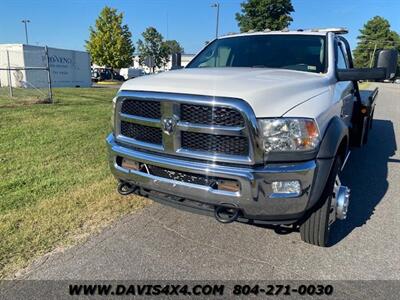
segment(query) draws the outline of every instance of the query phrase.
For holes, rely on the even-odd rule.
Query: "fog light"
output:
[[[139,163],[132,160],[131,160],[124,158],[122,160],[121,166],[126,169],[133,170],[139,170]]]
[[[240,190],[240,186],[238,182],[237,181],[229,180],[217,180],[218,190],[222,190],[232,192],[237,192]]]
[[[299,181],[295,180],[293,181],[276,181],[272,182],[271,187],[272,185],[272,190],[273,194],[271,195],[272,197],[276,196],[283,197],[296,197],[300,195],[301,195],[301,186]]]

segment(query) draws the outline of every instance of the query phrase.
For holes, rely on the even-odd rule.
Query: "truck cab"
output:
[[[111,170],[119,182],[118,191],[124,195],[135,193],[178,208],[214,216],[219,222],[228,223],[235,221],[254,223],[283,224],[299,227],[301,236],[305,242],[320,246],[329,246],[329,235],[333,221],[346,218],[351,188],[341,185],[340,174],[349,156],[351,147],[363,145],[366,141],[371,124],[377,91],[361,95],[357,80],[388,78],[386,67],[370,69],[354,69],[349,44],[343,36],[344,29],[252,32],[221,37],[208,44],[184,69],[129,80],[122,85],[113,101],[113,131],[107,138]]]

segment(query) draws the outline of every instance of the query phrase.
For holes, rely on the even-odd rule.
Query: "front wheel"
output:
[[[316,206],[311,212],[308,217],[300,226],[300,232],[301,238],[304,242],[325,248],[328,244],[331,224],[335,221],[336,217],[336,208],[335,210],[336,200],[335,198],[339,185],[340,187],[339,174],[342,163],[340,157],[336,157],[325,187],[321,197]]]

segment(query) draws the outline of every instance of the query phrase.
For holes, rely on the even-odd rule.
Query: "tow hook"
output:
[[[117,190],[120,194],[125,196],[130,194],[134,192],[136,190],[136,186],[133,185],[127,182],[120,182],[118,185]]]
[[[240,210],[236,204],[228,203],[221,203],[221,205],[216,207],[214,211],[214,215],[216,220],[222,223],[226,224],[231,223],[237,220],[240,214]]]

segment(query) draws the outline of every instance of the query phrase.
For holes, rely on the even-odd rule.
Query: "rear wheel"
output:
[[[340,186],[339,174],[342,161],[340,157],[336,157],[332,169],[321,197],[317,205],[300,227],[301,238],[304,242],[322,247],[326,247],[328,244],[331,224],[335,221],[336,217],[336,208],[335,210],[336,201],[335,197]]]

